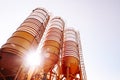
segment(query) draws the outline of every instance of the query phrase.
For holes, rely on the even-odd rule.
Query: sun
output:
[[[39,53],[38,53],[31,51],[32,52],[28,52],[30,53],[26,55],[25,59],[26,65],[33,67],[36,67],[40,65],[42,61],[42,58]]]

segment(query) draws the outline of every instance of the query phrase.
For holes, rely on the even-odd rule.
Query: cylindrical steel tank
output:
[[[61,47],[62,38],[64,25],[64,21],[59,17],[57,17],[53,18],[50,22],[50,25],[46,34],[45,39],[43,43],[42,50],[41,51],[44,58],[43,68],[44,72],[45,73],[49,72],[54,66],[57,62],[59,58],[59,55]]]
[[[0,50],[0,54],[2,58],[0,60],[0,71],[2,74],[7,76],[7,75],[11,76],[9,75],[15,75],[22,61],[21,61],[24,56],[31,50],[32,50],[36,49],[40,41],[45,29],[47,24],[49,20],[49,16],[47,11],[46,13],[46,10],[39,8],[37,8],[32,11],[32,12],[22,24],[17,29],[7,41],[1,48]]]
[[[70,76],[68,77],[73,77],[78,73],[79,69],[79,50],[78,46],[77,35],[76,31],[70,28],[68,28],[64,30],[63,46],[62,55],[62,73],[66,76],[64,77]]]

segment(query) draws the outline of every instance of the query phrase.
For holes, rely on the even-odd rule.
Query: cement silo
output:
[[[60,52],[62,45],[61,47],[62,43],[62,38],[64,25],[64,21],[59,17],[55,17],[51,19],[50,23],[49,28],[46,35],[42,48],[42,54],[44,58],[44,62],[43,66],[45,67],[43,67],[44,73],[45,73],[49,72],[51,69],[52,71],[52,69],[58,61]]]
[[[37,8],[32,11],[32,12],[27,18],[20,26],[12,35],[2,47],[1,46],[0,53],[1,57],[0,62],[0,72],[3,76],[7,78],[8,77],[12,76],[13,77],[15,76],[18,70],[18,69],[22,62],[22,58],[27,54],[29,53],[29,51],[36,49],[40,41],[45,29],[50,17],[46,11],[46,10],[39,8]]]
[[[80,66],[79,61],[80,61],[79,56],[79,51],[77,38],[77,34],[75,30],[73,29],[67,28],[69,29],[65,29],[64,31],[63,46],[62,61],[62,69],[63,71],[62,72],[67,80],[71,80],[75,78],[76,74],[79,73],[79,64]]]

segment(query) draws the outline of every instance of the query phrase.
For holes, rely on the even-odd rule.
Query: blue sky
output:
[[[49,11],[52,16],[59,16],[63,18],[65,22],[67,27],[73,27],[78,30],[80,31],[82,46],[85,64],[87,76],[88,80],[120,80],[120,1],[118,0],[14,0],[10,1],[6,0],[1,0],[0,3],[0,46],[4,44],[6,41],[11,35],[19,26],[26,18],[31,12],[31,11],[37,7],[42,7]]]

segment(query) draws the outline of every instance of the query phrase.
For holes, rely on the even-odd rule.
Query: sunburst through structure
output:
[[[72,28],[66,27],[65,23],[61,17],[51,17],[47,11],[45,9],[41,8],[37,8],[32,11],[32,12],[22,24],[17,29],[2,47],[1,46],[0,53],[0,80],[87,80],[86,75],[84,63],[82,53],[80,38],[79,32],[75,30]]]

